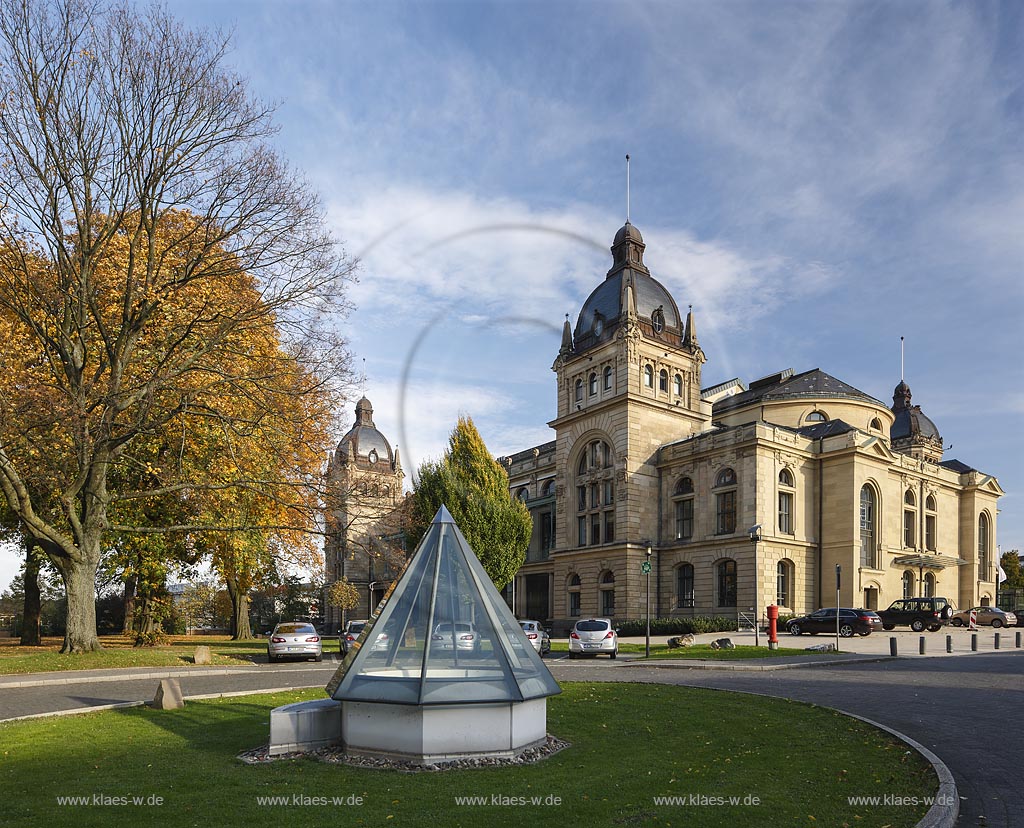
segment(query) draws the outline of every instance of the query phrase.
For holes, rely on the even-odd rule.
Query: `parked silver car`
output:
[[[431,647],[440,650],[449,650],[456,649],[461,652],[478,653],[481,647],[482,639],[480,634],[472,623],[464,622],[441,623],[434,628],[431,638]]]
[[[542,656],[550,652],[551,648],[550,638],[548,633],[539,622],[532,620],[520,620],[520,624],[524,632],[536,651]]]
[[[268,640],[268,661],[272,663],[284,658],[311,658],[318,662],[322,661],[322,645],[321,638],[312,624],[301,622],[285,622],[277,625],[272,632]]]
[[[971,612],[976,612],[976,625],[991,625],[994,629],[1017,626],[1017,614],[990,606],[980,606],[956,613],[951,618],[952,625],[956,627],[962,627],[969,624],[969,617]]]
[[[618,642],[617,634],[609,618],[592,618],[585,620],[581,620],[576,622],[569,636],[569,658],[574,659],[586,654],[595,655],[602,653],[607,654],[613,659],[617,658]]]

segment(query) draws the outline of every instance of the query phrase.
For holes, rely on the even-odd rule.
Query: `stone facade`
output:
[[[397,575],[405,555],[404,537],[400,522],[403,500],[403,473],[397,448],[393,448],[374,425],[372,404],[364,397],[356,405],[356,421],[328,460],[327,485],[328,506],[326,514],[325,571],[326,586],[344,578],[356,587],[360,596],[358,606],[346,612],[326,605],[325,622],[328,631],[334,632],[346,619],[367,619]]]
[[[642,618],[650,599],[652,616],[764,614],[767,604],[778,603],[783,613],[801,613],[836,604],[835,570],[842,567],[840,605],[883,608],[902,596],[943,595],[962,608],[995,600],[997,500],[1003,493],[996,479],[956,460],[945,460],[938,429],[911,400],[909,386],[900,381],[891,407],[818,369],[796,374],[789,370],[745,384],[736,379],[701,390],[704,356],[698,342],[692,309],[683,320],[673,299],[643,265],[644,244],[639,232],[627,222],[614,239],[612,268],[582,308],[574,330],[566,319],[560,351],[553,365],[558,389],[553,441],[503,458],[512,495],[525,501],[535,519],[527,560],[514,581],[516,615],[541,620],[563,633],[578,617],[610,616],[618,620]],[[650,557],[650,592],[640,565]]]

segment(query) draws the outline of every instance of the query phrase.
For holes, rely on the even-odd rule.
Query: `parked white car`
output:
[[[610,618],[592,618],[590,619],[577,621],[570,633],[569,640],[569,658],[573,659],[585,655],[607,654],[614,660],[617,656],[618,645],[617,632],[613,627]]]

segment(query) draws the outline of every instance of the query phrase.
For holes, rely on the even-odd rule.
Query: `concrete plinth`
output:
[[[523,702],[484,704],[422,706],[347,701],[343,703],[341,718],[342,742],[349,753],[388,757],[427,764],[464,758],[513,756],[546,740],[546,697]]]
[[[295,703],[276,708],[271,711],[269,755],[278,755],[291,752],[312,750],[337,743],[341,737],[341,703],[330,698],[311,701]]]

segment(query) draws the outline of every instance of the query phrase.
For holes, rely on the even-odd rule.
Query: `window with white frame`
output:
[[[688,477],[683,477],[678,480],[674,489],[673,500],[675,519],[675,535],[677,540],[688,540],[693,537],[694,527],[694,489],[692,479]]]
[[[779,474],[778,509],[778,529],[781,534],[794,534],[793,516],[794,494],[794,478],[789,469],[782,469]]]

